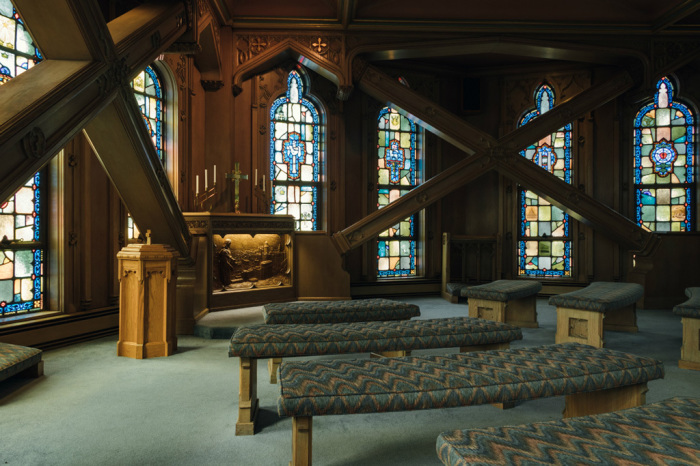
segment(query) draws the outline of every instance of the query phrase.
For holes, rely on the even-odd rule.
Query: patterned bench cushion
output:
[[[573,343],[515,349],[453,354],[442,356],[406,357],[363,360],[329,360],[282,363],[280,371],[281,394],[278,400],[278,413],[283,416],[308,416],[363,413],[442,408],[523,400],[593,391],[643,383],[664,376],[663,365],[660,361],[612,350]]]
[[[519,328],[506,324],[466,317],[440,319],[341,323],[333,324],[259,325],[240,327],[232,336],[229,348],[229,356],[263,358],[293,356],[354,353],[441,348],[504,343],[523,338]]]
[[[631,283],[609,282],[592,282],[590,285],[583,289],[550,297],[549,304],[560,307],[602,312],[621,308],[633,304],[643,296],[643,288],[640,284]]]
[[[445,432],[439,435],[436,446],[439,459],[446,465],[453,466],[480,464],[546,464],[569,465],[642,464],[698,464],[700,456],[700,399],[676,397],[649,405],[602,414],[515,426],[484,428]]]
[[[686,288],[685,293],[690,299],[673,307],[674,314],[685,317],[696,318],[700,318],[700,287],[689,287],[691,288]]]
[[[446,292],[452,296],[460,296],[462,290],[468,286],[470,286],[463,283],[447,283],[446,286]]]
[[[416,305],[378,298],[379,299],[371,299],[336,301],[316,301],[266,304],[263,308],[265,323],[272,324],[323,323],[402,320],[420,315],[420,308]]]
[[[542,288],[541,282],[532,280],[499,280],[486,284],[462,289],[460,294],[464,297],[506,302],[507,301],[531,296],[537,294]]]
[[[42,358],[42,351],[38,349],[29,347],[0,342],[0,381],[4,380],[40,362]]]

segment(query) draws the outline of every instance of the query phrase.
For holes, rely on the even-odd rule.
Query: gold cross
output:
[[[248,180],[248,174],[243,175],[239,168],[239,162],[235,162],[234,170],[230,173],[225,174],[225,178],[233,180],[234,184],[234,213],[240,213],[239,208],[239,184],[240,180]]]
[[[312,46],[317,47],[317,50],[319,53],[322,52],[323,48],[327,46],[327,44],[323,42],[321,37],[319,37],[317,42],[312,43]]]

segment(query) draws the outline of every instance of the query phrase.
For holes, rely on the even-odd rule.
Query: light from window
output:
[[[520,225],[518,255],[518,276],[553,277],[570,277],[572,268],[572,246],[569,215],[529,190],[519,188],[519,217]],[[573,126],[569,123],[555,132],[534,143],[521,152],[522,156],[566,182],[571,184],[572,168],[571,141]],[[551,86],[545,83],[538,88],[535,94],[535,108],[525,114],[520,121],[518,126],[522,126],[555,106],[555,96]]]
[[[318,230],[319,224],[319,198],[320,176],[319,134],[320,130],[319,114],[315,106],[305,98],[303,83],[300,74],[294,70],[289,73],[287,81],[288,88],[285,95],[275,100],[270,111],[270,178],[272,182],[272,199],[270,207],[271,214],[292,215],[296,220],[296,229],[304,231]]]
[[[417,183],[417,125],[394,109],[386,107],[379,112],[377,135],[377,207],[382,208],[410,191]],[[379,278],[411,277],[417,275],[416,255],[417,243],[416,215],[412,215],[378,235],[377,252],[377,273]]]
[[[165,113],[162,84],[153,66],[149,66],[134,78],[131,84],[146,126],[161,163],[165,164],[164,135],[164,117]]]
[[[657,81],[657,91],[652,102],[640,109],[634,120],[634,177],[636,208],[636,221],[644,229],[657,232],[682,231],[692,231],[694,222],[693,211],[693,194],[695,190],[695,157],[694,116],[687,106],[674,100],[674,87],[666,76]]]

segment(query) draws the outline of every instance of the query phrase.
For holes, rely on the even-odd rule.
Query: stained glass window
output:
[[[518,276],[551,277],[570,277],[572,273],[572,245],[569,216],[560,209],[534,193],[519,187],[519,219],[520,225],[518,255]],[[572,125],[569,123],[555,132],[534,143],[520,153],[524,157],[568,183],[572,183],[572,156],[571,149]],[[519,122],[520,127],[554,107],[555,103],[555,95],[553,89],[545,82],[535,91],[535,108],[526,113]]]
[[[636,208],[636,221],[643,228],[655,232],[690,231],[694,228],[693,197],[695,190],[695,129],[694,117],[691,111],[686,105],[674,100],[674,86],[667,77],[663,77],[657,83],[653,102],[641,108],[635,117],[633,133],[634,142],[634,177]]]
[[[0,0],[0,84],[4,83],[32,67],[42,59],[41,55],[29,33],[10,0]]]
[[[162,83],[158,75],[153,66],[148,66],[145,70],[139,73],[132,81],[132,87],[146,126],[158,155],[162,163],[165,164],[164,133],[164,117],[165,113]]]
[[[42,309],[44,296],[44,250],[42,228],[42,204],[41,199],[42,173],[38,172],[4,203],[0,204],[0,316],[14,315]],[[12,4],[9,0],[0,0],[0,86],[35,65],[42,57]]]
[[[376,181],[378,193],[377,207],[382,208],[408,192],[417,185],[418,179],[417,137],[419,129],[415,123],[391,108],[385,107],[380,111],[378,119],[377,160],[377,177]],[[379,278],[409,277],[417,275],[416,255],[417,251],[417,240],[416,215],[412,215],[380,234],[377,245],[377,272]]]
[[[305,97],[304,83],[299,73],[294,70],[288,74],[286,94],[275,100],[270,111],[270,170],[269,175],[272,182],[272,198],[270,208],[272,214],[283,214],[295,216],[297,230],[310,231],[319,229],[320,149],[320,125],[319,114],[314,104]]]

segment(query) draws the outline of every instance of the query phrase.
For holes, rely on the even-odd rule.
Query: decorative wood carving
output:
[[[219,80],[201,80],[201,84],[203,88],[206,92],[215,92],[221,89],[224,85],[223,81]]]

